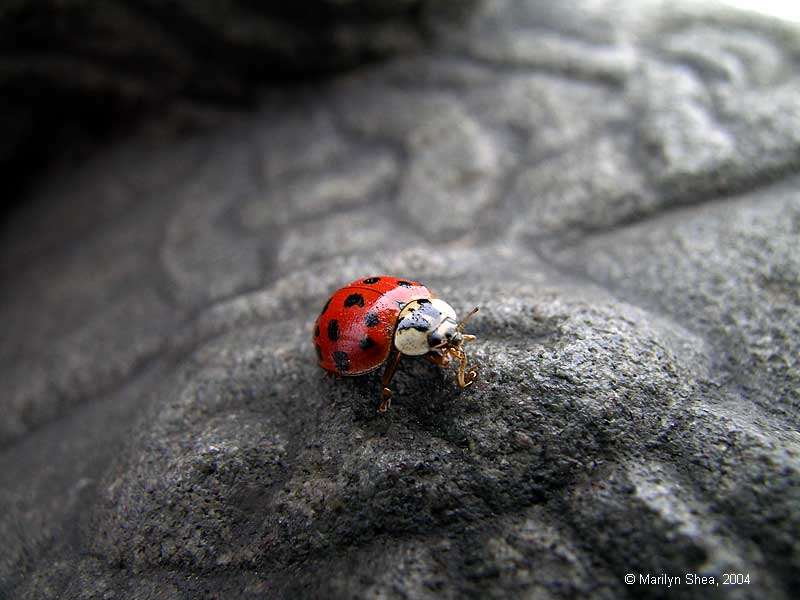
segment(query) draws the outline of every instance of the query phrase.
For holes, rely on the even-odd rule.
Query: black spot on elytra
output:
[[[331,302],[332,298],[332,297],[327,300],[320,313],[320,316],[322,316],[327,310]]]
[[[339,337],[339,331],[338,320],[334,319],[328,322],[327,332],[328,338],[332,341],[337,341]]]
[[[364,284],[374,284],[381,280],[380,279],[379,277],[371,277],[364,280],[363,281]]]
[[[350,368],[350,362],[349,357],[346,352],[340,351],[334,351],[332,355],[334,361],[338,370],[342,372],[348,371]]]
[[[315,327],[314,334],[314,336],[315,338],[320,336],[320,328],[318,322]]]
[[[368,350],[376,345],[375,341],[371,337],[367,336],[360,340],[359,345],[362,350]]]
[[[315,344],[315,350],[319,361],[322,362],[322,351],[320,346]]]
[[[361,307],[365,306],[364,305],[364,298],[361,294],[353,293],[348,296],[344,301],[344,305],[346,308],[351,307],[357,305]]]
[[[419,299],[416,301],[420,304],[428,304],[430,303],[430,299],[426,299],[422,298],[424,299]]]
[[[412,287],[412,283],[409,282],[404,280],[398,280],[396,283],[397,286],[408,287]]]
[[[373,327],[379,324],[380,321],[378,315],[371,311],[366,314],[365,318],[365,322],[368,327]]]

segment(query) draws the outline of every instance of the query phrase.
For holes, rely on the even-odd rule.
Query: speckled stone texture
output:
[[[724,10],[642,4],[497,2],[484,2],[464,27],[442,27],[436,50],[343,76],[325,84],[269,94],[258,114],[239,118],[214,134],[159,148],[134,139],[94,159],[80,171],[52,175],[5,228],[0,256],[0,375],[0,596],[19,598],[794,598],[800,577],[800,30],[784,23]],[[416,360],[402,364],[390,413],[377,415],[378,377],[330,380],[316,366],[309,330],[328,293],[349,280],[379,272],[420,279],[462,312],[479,303],[471,354],[480,366],[480,382],[460,392],[452,374]],[[625,585],[626,573],[661,575],[748,573],[749,586]]]

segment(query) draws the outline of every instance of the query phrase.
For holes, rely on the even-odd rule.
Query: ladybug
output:
[[[382,397],[378,412],[385,412],[390,406],[392,392],[388,387],[402,356],[421,356],[441,367],[448,367],[452,356],[459,362],[457,382],[461,389],[471,385],[478,375],[475,370],[467,370],[467,356],[463,349],[463,343],[475,340],[475,336],[462,333],[463,326],[478,311],[477,307],[459,322],[453,308],[443,300],[434,297],[427,287],[418,282],[381,275],[356,280],[338,290],[328,299],[314,325],[313,340],[320,366],[330,373],[341,376],[356,376],[371,372],[385,364],[382,380]]]

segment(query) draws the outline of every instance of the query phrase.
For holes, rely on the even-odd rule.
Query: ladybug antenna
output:
[[[479,307],[476,306],[473,310],[464,317],[458,324],[456,328],[457,332],[461,332],[468,321],[479,311]]]

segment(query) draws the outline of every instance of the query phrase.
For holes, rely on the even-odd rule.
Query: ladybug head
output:
[[[460,349],[463,343],[475,338],[462,333],[463,326],[471,316],[477,312],[477,307],[459,323],[453,308],[442,299],[418,299],[410,302],[404,306],[399,315],[394,340],[395,347],[404,355],[419,356],[433,352],[444,356],[455,349]]]
[[[413,356],[428,355],[436,359],[437,363],[446,367],[453,357],[458,363],[458,385],[463,389],[475,381],[478,373],[473,369],[467,369],[467,356],[462,346],[465,342],[474,340],[476,336],[464,334],[462,330],[467,321],[478,311],[477,307],[459,322],[452,307],[444,301],[437,299],[419,299],[407,303],[400,312],[394,338],[394,344],[400,353]]]

